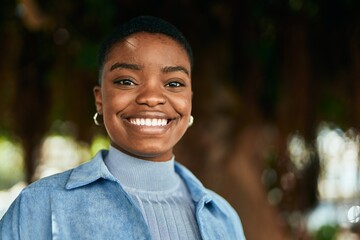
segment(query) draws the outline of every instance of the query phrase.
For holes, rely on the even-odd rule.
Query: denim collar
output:
[[[84,186],[96,181],[101,178],[110,180],[111,181],[116,181],[116,178],[110,173],[105,164],[103,160],[109,152],[106,150],[101,150],[95,155],[93,159],[73,169],[65,187],[68,190]]]
[[[65,188],[68,190],[85,186],[94,182],[101,178],[116,182],[117,180],[110,172],[106,166],[104,160],[108,153],[108,150],[100,150],[94,157],[94,158],[87,162],[74,169],[73,169],[67,182]],[[209,192],[195,176],[191,172],[178,162],[175,162],[175,170],[184,181],[188,188],[192,197],[195,202],[202,202],[206,204],[212,201],[212,197]]]

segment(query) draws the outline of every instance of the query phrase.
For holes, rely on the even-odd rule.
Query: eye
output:
[[[116,79],[118,80],[114,80],[114,84],[119,85],[123,85],[128,86],[137,85],[134,83],[135,82],[129,79]]]
[[[165,85],[166,87],[175,88],[182,87],[186,85],[178,81],[172,81],[170,82]]]

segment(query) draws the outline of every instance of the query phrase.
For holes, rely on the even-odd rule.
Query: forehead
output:
[[[154,58],[161,54],[171,55],[172,60],[180,60],[185,58],[190,65],[190,60],[184,47],[175,40],[168,36],[163,34],[155,33],[140,32],[131,35],[114,44],[114,45],[107,54],[106,61],[112,58],[117,57],[128,57],[145,53],[146,52],[152,53]]]
[[[166,35],[159,33],[155,33],[139,32],[131,35],[123,39],[124,40],[119,43],[131,44],[130,45],[136,47],[134,46],[140,47],[141,45],[139,44],[150,43],[158,43],[180,48],[183,48],[179,43],[170,37]]]

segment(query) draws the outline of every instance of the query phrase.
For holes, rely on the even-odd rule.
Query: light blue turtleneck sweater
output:
[[[105,163],[109,170],[119,181],[124,189],[132,198],[141,210],[145,220],[149,227],[153,239],[201,239],[195,217],[194,203],[183,181],[174,170],[174,157],[168,161],[164,162],[155,162],[138,159],[125,154],[118,150],[110,146],[109,153],[105,159]]]

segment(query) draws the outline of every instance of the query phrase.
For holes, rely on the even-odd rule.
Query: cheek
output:
[[[104,110],[108,112],[119,111],[123,110],[128,104],[130,100],[130,98],[131,97],[122,95],[113,91],[112,92],[108,92],[108,93],[104,95],[103,100],[103,104]]]
[[[191,96],[185,96],[187,97],[175,98],[172,100],[172,104],[177,112],[178,112],[182,115],[190,115],[192,107],[192,103]]]

